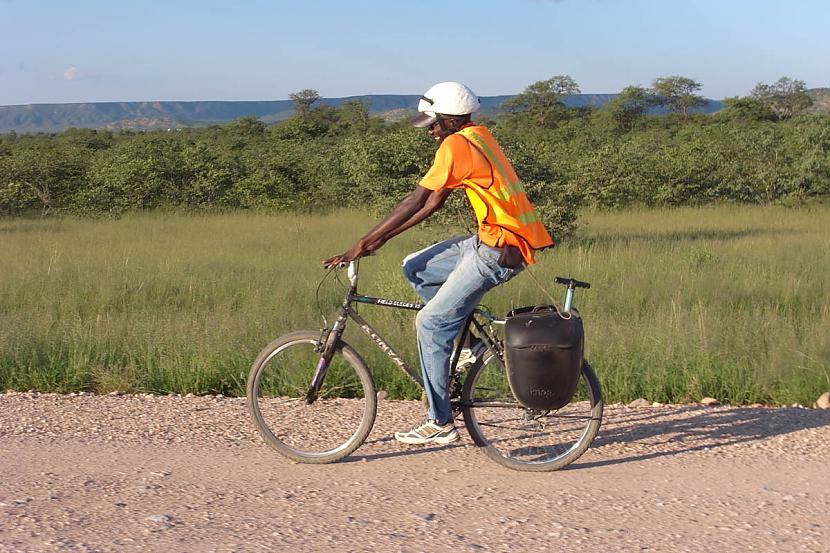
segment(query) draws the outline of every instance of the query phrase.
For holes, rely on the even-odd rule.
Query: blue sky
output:
[[[434,82],[459,79],[481,95],[516,94],[533,82],[561,74],[571,74],[585,93],[614,93],[631,84],[648,85],[657,77],[682,74],[703,83],[702,94],[712,98],[747,94],[758,81],[772,82],[784,75],[804,80],[808,87],[830,86],[830,3],[825,0],[498,0],[341,1],[295,0],[290,2],[257,0],[0,0],[0,105],[63,102],[193,100],[275,100],[304,88],[315,88],[326,98],[365,94],[421,93]]]

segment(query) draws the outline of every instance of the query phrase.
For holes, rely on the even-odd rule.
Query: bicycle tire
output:
[[[520,406],[510,390],[504,367],[499,357],[490,352],[482,363],[477,363],[470,371],[464,383],[461,402],[465,425],[474,442],[495,462],[514,470],[539,472],[559,470],[576,460],[588,449],[598,432],[602,421],[603,403],[599,381],[591,365],[584,361],[577,392],[570,403],[561,409],[533,418],[527,418],[534,412]],[[544,436],[549,436],[550,445],[538,445]],[[544,423],[549,423],[550,430],[544,430]],[[536,425],[535,434],[528,434]],[[509,441],[515,437],[515,446]],[[494,407],[501,402],[504,406]]]
[[[297,331],[278,338],[269,344],[258,356],[252,366],[247,380],[246,395],[248,409],[257,429],[268,445],[283,455],[297,462],[317,464],[333,463],[349,455],[364,442],[374,423],[377,410],[375,387],[370,371],[358,353],[345,342],[340,342],[330,363],[317,400],[309,405],[304,399],[320,356],[314,349],[320,337],[320,331]],[[311,445],[318,440],[322,445]]]

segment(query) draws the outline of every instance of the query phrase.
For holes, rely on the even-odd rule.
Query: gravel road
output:
[[[462,441],[443,447],[401,446],[389,438],[392,432],[417,422],[422,416],[418,402],[381,401],[374,431],[365,444],[343,463],[321,466],[293,464],[264,445],[249,420],[242,399],[214,397],[59,395],[9,392],[0,398],[0,551],[411,551],[770,551],[830,551],[830,411],[790,408],[746,408],[689,406],[607,407],[603,426],[593,447],[567,470],[542,474],[514,472],[499,466],[478,451],[464,431]]]

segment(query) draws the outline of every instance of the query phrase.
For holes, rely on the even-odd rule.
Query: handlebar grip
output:
[[[558,276],[554,278],[555,283],[565,285],[571,288],[590,288],[590,283],[577,280],[573,278],[567,277],[560,277]]]

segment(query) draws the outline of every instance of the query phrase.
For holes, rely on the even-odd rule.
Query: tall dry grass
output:
[[[322,325],[315,292],[323,273],[319,261],[343,250],[374,222],[359,212],[323,216],[236,214],[190,216],[154,213],[113,220],[7,220],[0,223],[0,389],[73,390],[243,394],[247,370],[261,347],[283,332]],[[626,401],[639,396],[668,403],[711,396],[733,403],[809,403],[830,387],[830,208],[720,207],[582,214],[582,230],[573,241],[543,254],[533,270],[539,280],[548,284],[555,275],[572,275],[592,283],[591,290],[578,292],[577,304],[585,318],[587,355],[598,370],[608,401]],[[405,254],[447,235],[438,228],[420,228],[397,238],[362,264],[361,289],[367,294],[415,300],[398,267]],[[404,357],[417,364],[411,313],[366,305],[360,311]],[[372,367],[379,386],[398,396],[414,396],[412,385],[363,337],[352,328],[347,335]],[[484,299],[496,314],[515,306],[548,302],[528,275],[521,275]],[[319,307],[331,320],[344,291],[332,278],[320,289]]]

